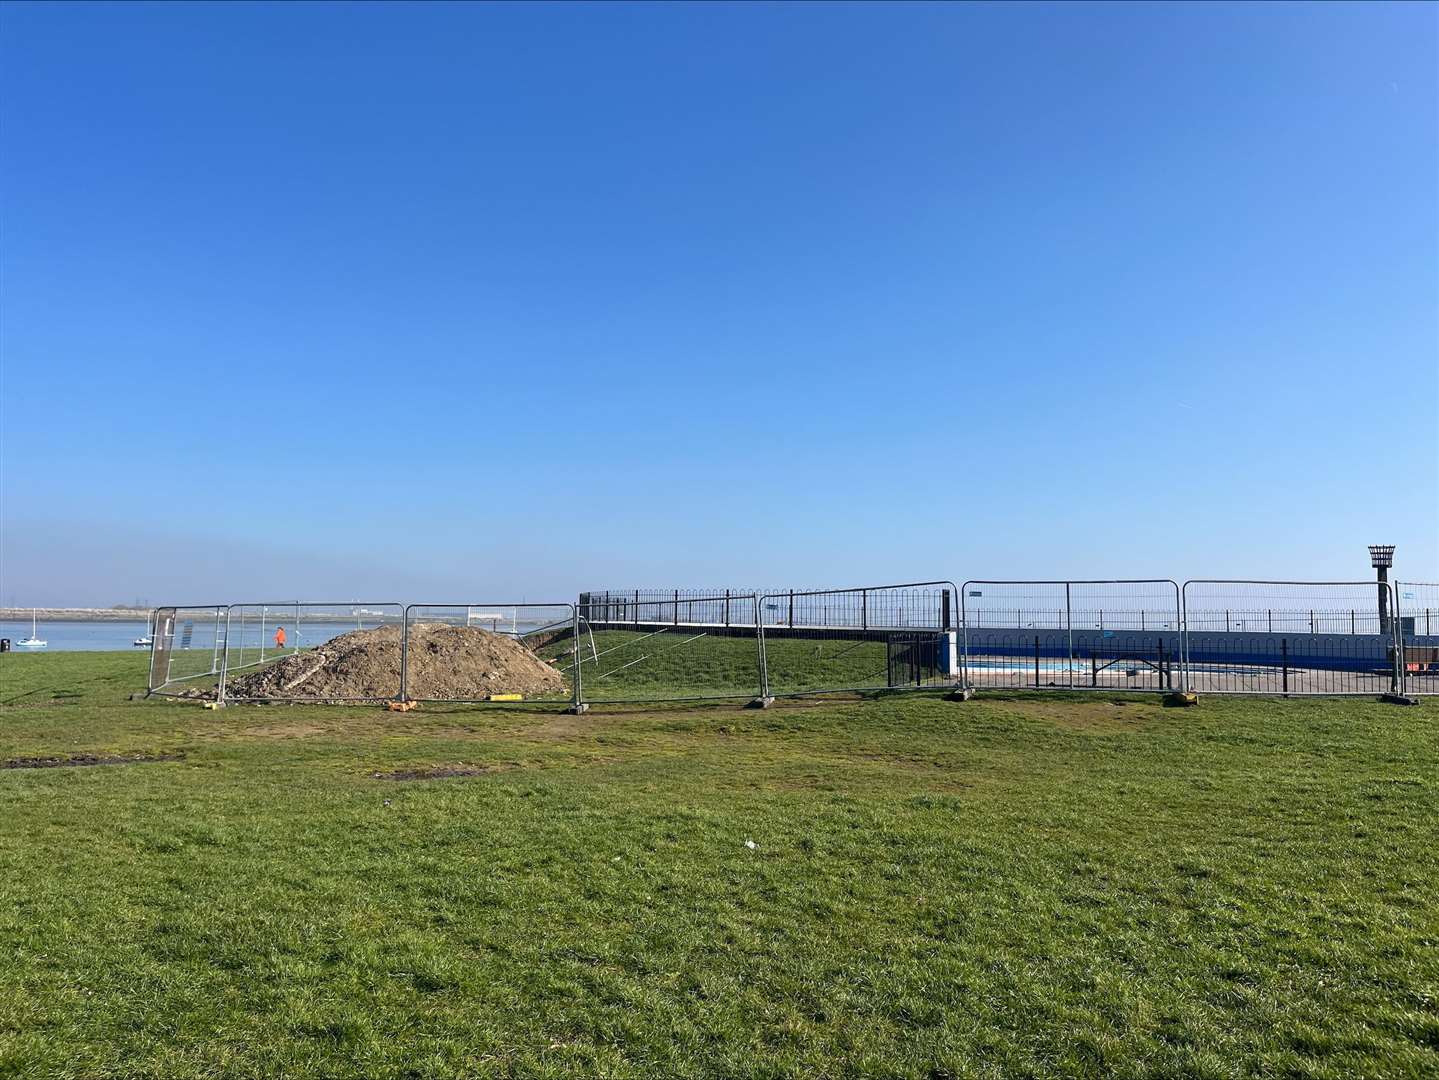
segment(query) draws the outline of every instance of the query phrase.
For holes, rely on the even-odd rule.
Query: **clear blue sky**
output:
[[[1433,5],[193,5],[4,4],[0,14],[0,357],[3,362],[3,601],[25,604],[273,599],[539,600],[589,586],[872,583],[928,577],[1222,575],[1367,578],[1366,542],[1396,542],[1402,576],[1439,581],[1439,8]]]

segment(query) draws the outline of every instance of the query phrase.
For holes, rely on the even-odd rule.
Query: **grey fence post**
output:
[[[580,646],[580,610],[578,605],[572,610],[573,624],[572,636],[573,640],[574,673],[572,692],[572,707],[578,713],[581,709],[583,704],[582,681],[582,660]]]
[[[1176,593],[1176,629],[1180,632],[1178,637],[1180,653],[1179,661],[1180,665],[1180,690],[1184,692],[1191,692],[1193,688],[1190,682],[1187,625],[1187,615],[1180,585],[1177,581],[1171,581]]]
[[[972,689],[972,678],[970,669],[969,624],[964,592],[966,586],[961,586],[961,619],[963,658],[962,657],[963,679],[965,689]]]
[[[212,662],[211,673],[215,673],[218,669],[220,661],[220,625],[221,609],[217,607],[215,611],[214,642],[212,649]]]
[[[1068,647],[1067,674],[1068,685],[1072,690],[1074,686],[1073,672],[1075,660],[1072,627],[1071,583],[1066,581],[1065,586],[1066,607],[1065,612],[1065,619],[1067,631]]]
[[[400,678],[399,701],[403,703],[408,700],[408,637],[411,605],[405,605],[402,609],[401,666]]]
[[[221,658],[216,700],[218,706],[223,706],[225,698],[225,685],[229,665],[231,614],[234,604],[225,607],[225,644]],[[152,651],[155,646],[152,639]]]
[[[757,635],[757,656],[759,668],[760,684],[760,702],[766,701],[770,697],[767,664],[767,659],[763,613],[765,596],[755,596],[755,619]]]
[[[1181,655],[1181,673],[1183,684],[1182,690],[1193,692],[1194,688],[1190,669],[1191,663],[1188,633],[1187,592],[1187,583],[1182,587],[1176,583],[1177,595],[1177,609],[1179,620]]]
[[[968,581],[959,587],[960,594],[961,676],[961,686],[967,690],[971,688],[971,683],[969,671],[969,661],[968,622],[966,596],[968,589]]]
[[[169,683],[173,665],[174,651],[174,639],[179,619],[179,607],[171,608],[171,617],[167,620],[168,628],[168,640],[165,652],[165,673],[161,686]]]
[[[1391,622],[1391,630],[1393,641],[1393,669],[1391,675],[1392,694],[1403,695],[1407,690],[1407,666],[1405,662],[1402,622],[1402,613],[1397,606],[1398,594],[1386,597],[1389,610],[1394,613]],[[1381,583],[1380,589],[1390,593],[1391,587],[1386,583]]]

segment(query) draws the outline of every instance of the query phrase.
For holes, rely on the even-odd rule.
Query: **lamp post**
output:
[[[1372,566],[1376,569],[1380,631],[1381,635],[1390,633],[1388,595],[1388,572],[1393,564],[1394,545],[1368,545]]]

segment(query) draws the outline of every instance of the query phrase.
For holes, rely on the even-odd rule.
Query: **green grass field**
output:
[[[143,684],[143,655],[0,655],[0,759],[161,756],[151,763],[0,770],[0,1073],[26,1077],[871,1076],[1434,1076],[1439,1064],[1439,704],[1405,708],[1355,701],[1204,700],[1198,709],[1165,709],[1153,698],[992,695],[957,704],[926,696],[797,703],[762,712],[725,707],[596,710],[580,718],[538,708],[238,706],[212,712],[192,703],[125,700]],[[435,769],[474,774],[408,782],[374,775]]]

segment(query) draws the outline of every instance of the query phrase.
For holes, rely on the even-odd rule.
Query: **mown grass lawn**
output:
[[[1403,709],[1366,701],[1208,700],[1188,711],[1126,697],[984,696],[963,705],[919,696],[776,707],[596,711],[582,718],[516,708],[229,707],[125,699],[143,680],[143,656],[61,654],[0,657],[0,758],[184,755],[147,764],[0,770],[0,1071],[27,1077],[666,1075],[756,1076],[1439,1075],[1439,703]],[[472,776],[397,782],[373,774],[436,767],[479,770]]]

